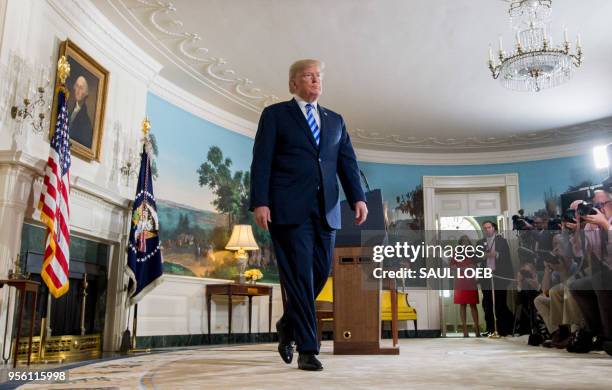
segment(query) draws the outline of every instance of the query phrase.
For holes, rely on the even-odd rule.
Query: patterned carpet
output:
[[[147,354],[90,364],[69,370],[69,383],[37,385],[30,383],[18,388],[23,389],[65,389],[86,388],[109,389],[307,389],[540,389],[612,389],[612,358],[604,353],[592,353],[585,355],[570,354],[563,351],[526,346],[523,339],[506,339],[496,340],[471,338],[465,339],[438,338],[434,339],[402,339],[400,356],[333,356],[331,342],[324,343],[320,357],[325,367],[323,372],[305,372],[297,369],[297,364],[285,365],[277,355],[275,344],[264,344],[176,350],[169,352]]]

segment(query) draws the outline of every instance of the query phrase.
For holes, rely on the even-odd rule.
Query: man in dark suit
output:
[[[488,333],[491,334],[495,331],[495,316],[497,319],[497,330],[500,335],[505,336],[513,333],[513,320],[514,316],[507,306],[507,290],[511,285],[514,275],[509,246],[507,240],[498,233],[496,224],[491,221],[484,221],[482,227],[485,237],[477,243],[485,247],[485,255],[482,260],[485,266],[493,270],[493,280],[487,279],[480,280],[483,296],[482,306],[485,313],[485,319]],[[493,294],[495,299],[495,313],[494,315]]]
[[[86,104],[86,99],[88,95],[88,85],[84,76],[78,76],[73,87],[73,92],[75,100],[75,104],[70,111],[69,116],[69,126],[70,138],[75,141],[88,148],[92,148],[93,130],[91,120],[89,116]]]
[[[295,99],[269,106],[262,112],[254,144],[251,177],[250,210],[255,212],[256,223],[261,227],[270,230],[285,298],[284,314],[276,325],[279,338],[279,352],[285,363],[291,363],[293,355],[293,341],[299,353],[298,368],[306,370],[322,370],[322,365],[316,357],[319,351],[314,300],[322,289],[329,274],[335,239],[335,230],[341,228],[338,177],[349,204],[355,210],[355,224],[361,224],[366,220],[367,210],[355,154],[343,119],[340,115],[319,105],[317,101],[322,91],[321,65],[318,60],[300,60],[291,66],[289,74],[289,88]]]

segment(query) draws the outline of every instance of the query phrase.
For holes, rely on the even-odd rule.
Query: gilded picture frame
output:
[[[66,39],[60,45],[58,58],[65,55],[70,65],[70,74],[66,81],[65,85],[69,92],[68,102],[69,129],[71,144],[71,154],[90,161],[94,160],[100,162],[105,110],[109,77],[109,72],[90,56],[71,41]],[[57,118],[57,93],[54,93],[52,114],[50,122],[50,138],[54,131]],[[55,91],[59,85],[59,81],[56,76],[55,85]]]

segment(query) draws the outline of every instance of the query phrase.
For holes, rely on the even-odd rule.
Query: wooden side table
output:
[[[249,301],[248,311],[249,309],[249,335],[251,335],[252,311],[252,298],[255,296],[269,296],[269,331],[271,334],[272,310],[272,294],[273,290],[272,286],[253,284],[228,283],[226,284],[210,284],[206,286],[206,299],[207,309],[208,331],[209,339],[211,334],[211,301],[212,295],[223,295],[228,296],[229,300],[228,307],[228,343],[230,343],[232,331],[232,296],[247,296]]]
[[[16,338],[14,354],[13,368],[16,367],[18,355],[18,346],[21,333],[22,318],[26,295],[29,292],[33,294],[34,304],[31,315],[28,348],[27,363],[28,367],[30,365],[32,345],[32,340],[33,332],[37,301],[37,296],[40,283],[35,281],[24,279],[2,279],[0,282],[0,288],[2,288],[5,284],[16,288],[19,292],[20,299]],[[11,309],[7,307],[7,311]]]

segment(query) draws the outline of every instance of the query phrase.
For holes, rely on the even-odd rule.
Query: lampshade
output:
[[[251,225],[235,225],[232,232],[231,236],[225,248],[229,250],[255,250],[259,249],[253,234]]]

